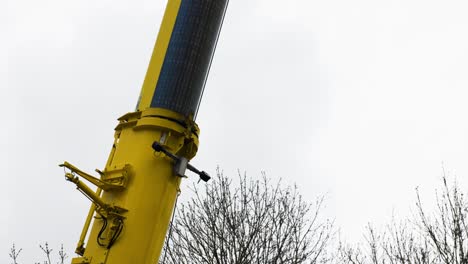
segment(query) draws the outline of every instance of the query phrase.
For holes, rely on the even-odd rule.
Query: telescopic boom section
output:
[[[142,110],[149,108],[161,108],[168,109],[188,117],[196,115],[214,52],[227,5],[227,0],[208,0],[186,1],[169,1],[167,8],[148,71],[144,82],[137,109]]]
[[[187,168],[196,173],[205,181],[209,180],[209,175],[187,163],[197,153],[199,129],[195,122],[196,117],[227,6],[229,0],[169,0],[137,105],[136,111],[122,116],[115,130],[114,142],[104,171],[96,170],[99,176],[95,177],[84,172],[67,162],[61,165],[67,170],[66,179],[74,184],[92,203],[75,252],[80,256],[72,259],[72,263],[105,264],[125,264],[129,263],[148,264],[157,263],[161,253],[181,180]],[[79,179],[81,177],[97,187],[95,192]]]

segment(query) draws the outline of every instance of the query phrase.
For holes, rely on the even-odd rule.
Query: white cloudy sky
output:
[[[218,165],[234,178],[238,169],[258,178],[262,169],[273,179],[283,178],[286,183],[297,183],[302,193],[312,202],[318,195],[326,194],[328,198],[324,216],[335,219],[345,238],[357,240],[367,222],[385,224],[393,213],[402,217],[408,215],[415,200],[415,187],[419,186],[428,203],[442,173],[442,165],[467,189],[468,125],[466,121],[468,76],[468,3],[464,1],[402,0],[397,1],[363,0],[350,1],[342,0],[232,0],[230,5],[197,120],[202,130],[200,150],[193,164],[213,173]],[[0,160],[3,187],[0,193],[0,263],[8,262],[7,248],[14,242],[24,248],[23,263],[33,263],[40,254],[37,244],[47,240],[55,247],[63,242],[69,254],[73,252],[89,204],[64,178],[57,164],[67,160],[89,171],[103,167],[111,146],[116,118],[134,108],[141,87],[166,1],[92,0],[72,1],[48,0],[7,0],[0,14],[1,36],[0,90],[2,121],[0,132]],[[195,182],[194,176],[185,183]]]

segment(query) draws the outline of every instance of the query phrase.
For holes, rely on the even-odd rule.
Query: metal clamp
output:
[[[204,181],[205,182],[209,181],[211,178],[208,173],[199,170],[190,164],[188,163],[188,159],[184,157],[179,157],[165,149],[159,142],[155,141],[152,145],[152,148],[157,152],[161,152],[175,161],[176,163],[174,167],[174,170],[177,176],[182,177],[188,177],[184,175],[187,168],[188,169],[193,172],[199,175],[200,179]]]

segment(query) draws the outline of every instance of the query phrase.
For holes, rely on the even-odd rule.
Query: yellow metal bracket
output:
[[[60,167],[64,167],[68,169],[73,173],[75,173],[82,177],[99,188],[106,191],[116,190],[123,190],[126,186],[130,169],[130,165],[128,164],[118,167],[114,169],[103,172],[97,169],[96,168],[96,172],[100,174],[101,180],[79,169],[73,165],[65,161],[64,163],[59,165]]]
[[[115,206],[107,203],[102,200],[99,195],[91,189],[85,184],[76,176],[72,173],[66,173],[65,176],[68,181],[75,183],[77,189],[81,192],[97,206],[96,211],[100,214],[106,217],[113,215],[118,216],[124,218],[120,215],[128,210],[117,206]]]
[[[87,258],[88,257],[76,257],[78,258],[73,258],[71,262],[71,264],[90,264],[92,259],[91,257]]]
[[[67,162],[59,166],[65,167],[71,170],[71,172],[66,172],[65,175],[66,180],[74,183],[79,191],[87,197],[93,204],[88,215],[87,219],[75,252],[80,255],[83,255],[85,251],[84,245],[84,241],[94,210],[101,217],[99,217],[103,222],[104,226],[98,237],[99,245],[107,248],[107,250],[111,247],[122,231],[125,217],[122,215],[129,210],[124,208],[111,204],[105,202],[101,197],[102,189],[107,188],[113,184],[97,179],[90,175],[85,173]],[[91,189],[76,176],[75,173],[85,178],[98,187],[96,192]],[[72,259],[72,264],[87,264],[91,263],[89,258],[81,257]],[[113,170],[114,174],[118,174],[127,167],[122,168]],[[101,234],[106,231],[107,236],[102,239]],[[103,177],[107,174],[105,173],[97,171]],[[120,176],[115,176],[108,178],[114,180]],[[109,228],[105,231],[108,221],[110,223]],[[108,174],[112,176],[112,173]]]

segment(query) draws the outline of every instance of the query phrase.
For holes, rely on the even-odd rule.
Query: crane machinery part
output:
[[[151,59],[154,69],[149,67],[137,108],[143,110],[148,107],[168,109],[181,114],[185,117],[196,116],[218,38],[227,6],[228,0],[184,0],[182,1],[169,1],[167,8],[165,20],[163,24],[167,30],[162,26],[156,45],[155,51],[164,49],[164,53],[154,53]],[[179,12],[176,17],[171,17],[171,13]],[[173,28],[169,35],[169,28]]]
[[[75,251],[79,256],[72,259],[71,264],[117,264],[124,263],[153,264],[159,260],[179,189],[180,183],[187,169],[199,175],[200,179],[206,182],[211,178],[206,172],[197,169],[189,163],[198,150],[199,129],[195,120],[228,3],[228,0],[168,0],[165,12],[136,107],[136,111],[126,114],[119,118],[114,134],[114,141],[105,167],[102,171],[96,170],[98,177],[93,176],[66,162],[60,165],[65,168],[65,179],[71,182],[92,202]],[[81,178],[96,186],[96,191],[86,185]]]
[[[208,173],[204,171],[200,171],[190,164],[188,163],[188,159],[184,157],[179,157],[171,153],[164,148],[159,142],[155,141],[152,145],[152,148],[157,152],[161,152],[163,153],[175,161],[175,172],[177,176],[182,177],[186,177],[185,174],[186,169],[188,169],[193,172],[199,175],[200,179],[204,181],[204,182],[208,182],[211,178]]]

